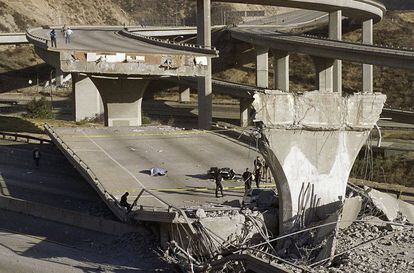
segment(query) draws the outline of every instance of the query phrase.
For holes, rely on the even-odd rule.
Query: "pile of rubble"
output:
[[[315,223],[303,230],[297,230],[291,234],[276,237],[272,235],[273,228],[269,226],[265,216],[265,210],[257,211],[246,210],[208,213],[200,210],[196,214],[197,220],[195,226],[202,236],[197,237],[197,246],[202,242],[209,242],[202,247],[194,248],[194,243],[180,241],[182,236],[177,236],[172,245],[172,249],[166,254],[177,263],[187,264],[181,268],[188,272],[244,272],[245,261],[233,260],[229,257],[235,254],[247,253],[259,262],[265,260],[277,267],[282,267],[284,271],[276,272],[318,272],[322,273],[383,272],[414,272],[414,206],[387,194],[368,188],[363,189],[351,186],[342,212],[342,216],[335,233],[329,223]],[[325,238],[320,245],[306,245],[307,239],[321,236]],[[331,253],[325,258],[319,258],[321,251],[327,251]],[[268,218],[277,220],[277,212]],[[289,251],[295,246],[297,251]],[[220,267],[211,266],[220,263]],[[184,248],[178,247],[184,245],[188,246]],[[226,260],[222,264],[219,260]],[[334,228],[337,222],[333,222]],[[288,241],[290,247],[286,247]]]

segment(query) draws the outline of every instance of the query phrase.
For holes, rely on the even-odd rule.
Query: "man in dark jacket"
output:
[[[127,208],[127,211],[130,211],[131,207],[132,206],[128,203],[127,199],[129,195],[129,193],[127,192],[123,195],[122,196],[120,202],[120,206]]]
[[[37,148],[36,147],[33,151],[33,158],[35,162],[36,167],[39,167],[40,163],[41,154],[39,149]]]
[[[222,181],[223,179],[221,173],[220,175],[220,171],[219,169],[215,176],[215,180],[216,186],[215,192],[216,198],[218,198],[218,194],[219,190],[221,192],[221,196],[224,197],[223,190]]]
[[[263,162],[259,156],[256,156],[258,157],[254,160],[255,176],[255,180],[257,188],[260,188],[260,184],[262,173]]]
[[[246,195],[251,188],[252,182],[252,180],[253,175],[249,170],[249,168],[246,168],[246,171],[242,174],[242,178],[245,184],[245,193]]]
[[[57,42],[56,37],[57,35],[55,29],[52,29],[50,33],[51,43],[51,47],[57,47]]]

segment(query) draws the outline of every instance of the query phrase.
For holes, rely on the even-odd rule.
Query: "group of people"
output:
[[[245,186],[245,193],[246,195],[250,189],[251,191],[253,179],[255,182],[257,188],[260,188],[260,184],[263,177],[266,182],[270,179],[269,171],[269,167],[265,160],[258,156],[254,161],[254,173],[250,172],[249,168],[246,168],[245,172],[242,175],[242,180]],[[215,195],[217,199],[220,192],[222,197],[224,197],[223,190],[223,186],[222,184],[223,178],[219,171],[217,171],[214,178],[216,184]]]
[[[254,161],[254,173],[250,172],[249,168],[246,168],[246,171],[242,174],[242,178],[245,185],[245,193],[247,193],[252,187],[252,181],[254,180],[257,188],[260,188],[260,184],[262,180],[263,176],[264,177],[266,182],[267,182],[269,175],[269,168],[266,162],[259,156],[257,156],[257,157]]]
[[[65,37],[65,42],[66,44],[70,44],[72,39],[73,31],[70,27],[68,27],[64,26],[62,29],[63,36]],[[52,29],[50,32],[51,46],[53,47],[57,47],[57,34],[55,29]]]

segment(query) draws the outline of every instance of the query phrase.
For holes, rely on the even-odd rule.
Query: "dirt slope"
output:
[[[36,26],[46,24],[105,24],[110,25],[127,23],[130,19],[129,15],[124,12],[119,5],[112,0],[96,0],[92,1],[76,0],[0,0],[0,32],[13,32],[23,30],[29,26]]]

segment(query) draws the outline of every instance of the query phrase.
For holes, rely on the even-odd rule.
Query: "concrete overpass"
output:
[[[75,107],[75,119],[79,120],[92,115],[103,112],[105,116],[105,124],[109,126],[123,125],[136,126],[141,125],[141,104],[143,94],[150,79],[169,76],[178,77],[182,76],[203,77],[207,74],[208,59],[217,55],[216,50],[201,46],[176,44],[136,34],[120,27],[74,27],[73,42],[65,45],[63,34],[57,29],[57,47],[51,48],[48,40],[50,29],[39,28],[28,30],[27,39],[33,44],[38,55],[46,62],[56,68],[58,79],[65,73],[73,73],[73,91]]]

